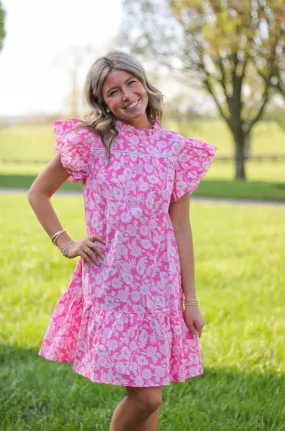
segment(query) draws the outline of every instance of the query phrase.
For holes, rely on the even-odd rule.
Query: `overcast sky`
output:
[[[0,115],[23,115],[44,112],[48,113],[60,110],[65,95],[69,87],[67,75],[60,63],[64,52],[72,46],[86,46],[90,44],[97,46],[99,52],[101,47],[116,34],[121,17],[121,0],[82,0],[78,1],[64,0],[1,0],[6,12],[6,29],[7,33],[3,49],[0,53]],[[99,55],[104,54],[103,50]]]

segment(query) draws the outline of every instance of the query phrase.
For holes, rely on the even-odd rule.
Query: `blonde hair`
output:
[[[121,51],[110,51],[106,56],[98,58],[93,64],[87,74],[85,84],[85,97],[90,108],[91,112],[84,117],[84,121],[78,127],[89,129],[100,136],[107,153],[109,164],[111,153],[111,145],[118,135],[115,125],[116,118],[111,111],[107,112],[107,107],[103,98],[102,90],[105,80],[112,70],[122,70],[130,73],[140,80],[148,95],[148,104],[146,110],[147,119],[152,123],[156,120],[161,120],[163,112],[163,94],[151,84],[148,80],[144,69],[140,63],[133,57]]]

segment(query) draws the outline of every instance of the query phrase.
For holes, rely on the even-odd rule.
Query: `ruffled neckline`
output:
[[[142,138],[151,137],[155,135],[162,127],[160,121],[156,120],[152,123],[152,128],[144,128],[140,129],[122,122],[119,120],[115,120],[115,126],[119,133],[125,133],[137,136]]]

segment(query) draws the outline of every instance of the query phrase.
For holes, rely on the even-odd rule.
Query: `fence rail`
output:
[[[256,154],[252,156],[248,157],[244,157],[244,161],[259,161],[257,162],[270,161],[277,162],[281,161],[285,161],[285,153],[281,154]],[[231,156],[219,156],[215,157],[215,161],[217,161],[224,162],[235,161],[235,157]]]

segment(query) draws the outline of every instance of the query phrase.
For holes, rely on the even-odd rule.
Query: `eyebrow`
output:
[[[113,90],[119,87],[117,86],[113,87],[112,86],[109,90],[108,88],[107,94],[108,94]],[[131,77],[127,78],[124,82],[125,85],[129,80],[134,79],[136,78],[134,77]]]

